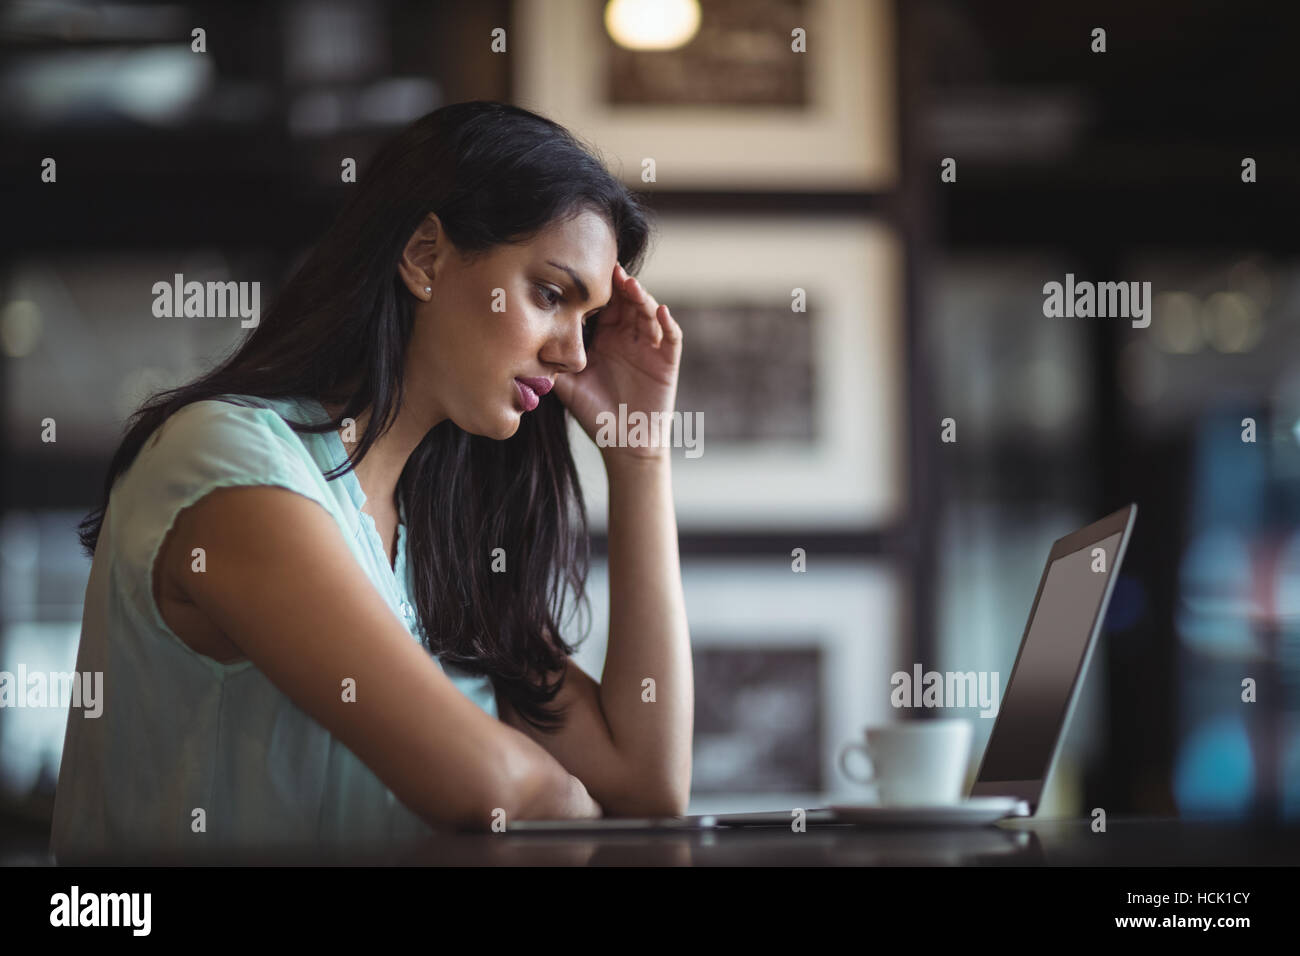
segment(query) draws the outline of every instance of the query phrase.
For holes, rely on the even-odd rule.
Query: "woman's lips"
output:
[[[523,406],[524,411],[531,411],[538,407],[540,400],[539,392],[533,387],[527,384],[527,380],[516,378],[515,382],[520,400]]]
[[[527,386],[540,397],[545,395],[553,388],[553,383],[551,379],[546,377],[521,377],[517,379]]]

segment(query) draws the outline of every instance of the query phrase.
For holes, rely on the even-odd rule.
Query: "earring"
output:
[[[431,287],[427,286],[425,287],[424,288],[424,293],[428,296],[431,292]]]

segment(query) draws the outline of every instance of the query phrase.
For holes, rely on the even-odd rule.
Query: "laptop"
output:
[[[1134,503],[1056,541],[1049,552],[1020,645],[975,781],[965,799],[955,804],[928,806],[835,805],[804,810],[806,825],[917,826],[985,826],[1004,820],[1034,816],[1050,777],[1104,620],[1136,517],[1137,507]],[[795,810],[790,808],[767,811],[687,815],[657,818],[604,818],[588,820],[528,820],[509,824],[509,832],[708,830],[732,827],[791,826]]]

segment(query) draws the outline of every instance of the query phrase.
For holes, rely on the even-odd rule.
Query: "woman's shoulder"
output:
[[[222,455],[234,455],[249,465],[269,465],[279,463],[285,453],[300,455],[305,451],[303,444],[287,421],[304,418],[305,406],[296,399],[265,399],[257,396],[223,395],[189,403],[170,414],[144,443],[141,453],[163,458],[196,455],[214,459]]]
[[[298,437],[281,413],[295,419],[298,403],[241,396],[223,396],[191,402],[170,414],[146,441],[136,457],[113,486],[109,511],[115,531],[115,551],[127,565],[151,570],[158,545],[181,511],[218,488],[266,485],[284,487],[316,501],[333,511],[331,496],[310,449]]]
[[[306,409],[298,401],[231,395],[193,401],[170,414],[145,442],[133,463],[123,474],[117,496],[140,506],[154,507],[179,498],[190,498],[216,486],[265,483],[288,485],[315,496],[314,475],[320,474],[309,449],[287,422]]]

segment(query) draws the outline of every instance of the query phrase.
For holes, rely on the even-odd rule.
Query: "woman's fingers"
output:
[[[661,347],[665,340],[674,344],[681,340],[682,330],[671,314],[667,306],[657,302],[637,279],[627,272],[620,262],[616,265],[615,276],[621,292],[625,296],[633,314],[631,329],[634,341],[638,341],[643,332],[648,336],[655,348]]]
[[[663,336],[669,343],[676,344],[681,338],[681,328],[672,317],[668,305],[661,304],[656,312],[656,317]]]
[[[642,333],[646,334],[657,349],[662,343],[665,334],[658,316],[660,306],[635,277],[629,277],[624,287],[625,294],[634,308],[636,315],[633,325],[634,341],[638,341]]]

